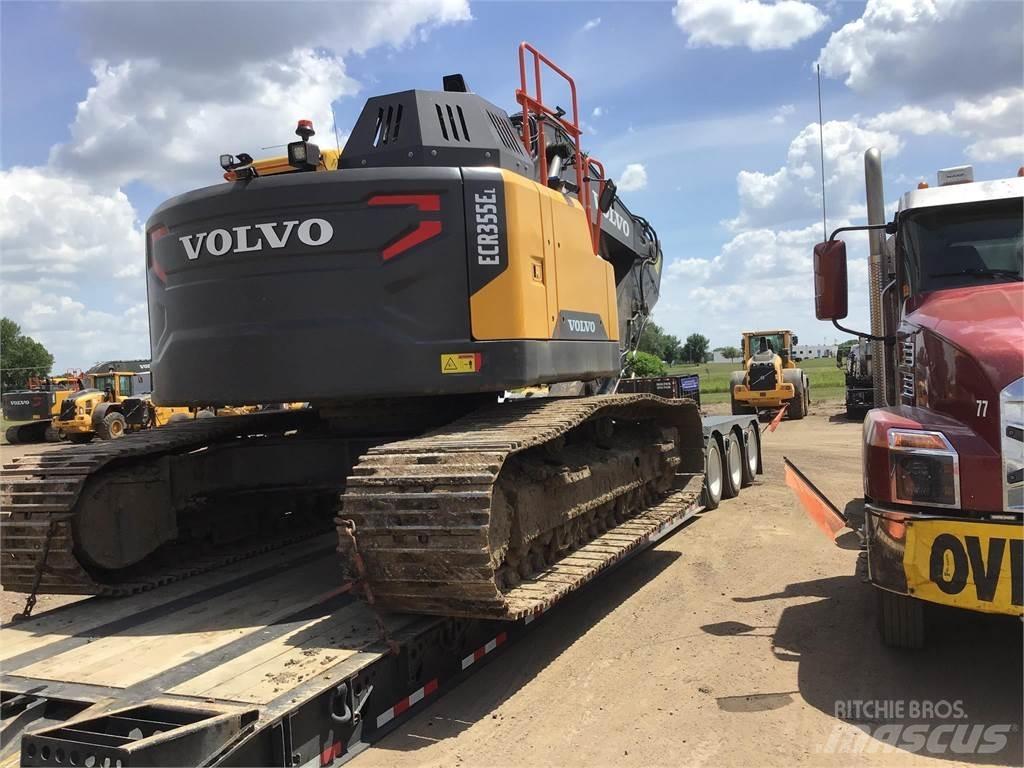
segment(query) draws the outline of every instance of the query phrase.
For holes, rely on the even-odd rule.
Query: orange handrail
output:
[[[589,174],[584,174],[584,164],[590,162],[598,166],[604,178],[603,166],[595,160],[586,157],[581,149],[580,140],[582,133],[580,126],[576,86],[572,77],[529,43],[523,41],[519,47],[520,88],[516,90],[516,100],[523,108],[522,129],[522,140],[527,152],[531,154],[533,150],[530,132],[530,115],[535,115],[537,122],[537,156],[541,180],[544,184],[548,177],[548,166],[543,121],[553,118],[572,139],[574,144],[577,195],[584,208],[591,231],[593,247],[597,254],[600,234],[600,214],[595,220]],[[542,88],[542,64],[565,80],[569,87],[571,96],[571,121],[544,104]],[[530,93],[527,72],[527,53],[532,55],[534,93]]]

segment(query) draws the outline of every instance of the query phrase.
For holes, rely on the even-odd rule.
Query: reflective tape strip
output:
[[[411,707],[433,693],[437,691],[439,683],[436,678],[429,682],[424,686],[401,700],[392,707],[379,715],[377,719],[377,727],[380,728],[406,711]]]
[[[548,610],[550,606],[546,606],[537,610],[533,614],[527,615],[524,619],[524,624],[528,625],[534,621],[538,617],[544,613]]]
[[[507,633],[503,632],[483,646],[477,649],[471,654],[462,659],[461,665],[464,670],[502,644],[507,640]]]

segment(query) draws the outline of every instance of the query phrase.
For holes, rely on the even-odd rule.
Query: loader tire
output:
[[[918,599],[877,588],[877,614],[879,630],[883,644],[892,648],[914,650],[924,647],[924,603]]]
[[[126,421],[123,414],[116,412],[106,414],[96,427],[96,432],[99,437],[104,440],[112,440],[119,439],[125,436],[127,427]]]
[[[91,442],[96,434],[89,432],[91,433],[68,433],[67,438],[72,444],[85,444]]]
[[[170,424],[178,423],[192,420],[192,418],[189,414],[181,413],[173,413],[169,418],[167,423]]]
[[[20,443],[19,436],[19,427],[15,426],[16,427],[10,427],[4,432],[6,443],[14,445]]]
[[[736,400],[735,395],[735,385],[744,383],[745,372],[741,371],[737,371],[732,374],[730,380],[730,393],[731,411],[733,415],[743,415],[755,413],[755,409]]]
[[[794,388],[794,396],[789,402],[789,406],[787,410],[787,417],[792,420],[798,420],[803,419],[807,412],[808,397],[806,384],[802,371],[798,370],[785,370],[783,377],[785,382],[793,384]]]

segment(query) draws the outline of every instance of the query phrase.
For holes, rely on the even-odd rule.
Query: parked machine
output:
[[[885,222],[880,153],[872,148],[865,156],[868,220],[867,226],[840,228],[814,251],[816,316],[872,343],[873,404],[864,421],[865,525],[870,582],[878,589],[880,632],[885,643],[899,647],[920,647],[924,642],[926,604],[934,603],[980,612],[1020,615],[1024,612],[1024,332],[1024,285],[1022,279],[1024,169],[1014,178],[975,182],[970,166],[939,171],[937,187],[922,186],[902,196],[893,222]],[[848,331],[837,322],[847,316],[846,249],[839,232],[868,229],[872,239],[869,265],[871,334]],[[793,465],[788,466],[788,480],[813,517],[834,536],[848,522]]]
[[[787,406],[787,416],[792,419],[801,419],[806,415],[810,402],[810,386],[806,375],[793,359],[792,350],[798,342],[798,337],[788,330],[746,331],[742,339],[744,370],[733,372],[730,383],[732,414],[750,413],[764,409],[776,409]]]
[[[52,425],[53,418],[58,415],[61,407],[66,398],[82,389],[82,374],[78,372],[68,372],[60,376],[30,377],[25,389],[3,393],[2,412],[5,421],[13,424],[6,429],[5,438],[10,444],[58,441],[62,436]]]
[[[151,398],[150,374],[133,365],[134,370],[116,370],[112,365],[104,372],[90,372],[84,375],[89,385],[65,398],[53,422],[53,427],[73,443],[87,443],[97,436],[105,440],[118,439],[129,433],[163,426],[176,418],[193,419],[193,412],[187,407],[155,406]]]
[[[848,418],[862,418],[872,408],[874,403],[870,348],[864,339],[859,339],[858,343],[846,349],[840,349],[837,353],[836,364],[844,373],[846,414]]]
[[[573,586],[555,575],[537,576],[592,538],[632,520],[631,537],[660,524],[644,511],[700,502],[704,480],[705,434],[694,402],[614,393],[622,366],[658,296],[663,255],[654,228],[623,205],[599,161],[582,151],[575,83],[527,43],[520,49],[519,114],[512,115],[468,90],[461,75],[446,77],[443,91],[410,90],[368,99],[340,156],[312,144],[313,126],[301,120],[286,158],[257,162],[245,153],[220,157],[227,183],[186,193],[159,206],[147,224],[147,266],[154,402],[191,406],[301,402],[310,408],[192,421],[108,449],[90,448],[89,460],[50,454],[8,493],[4,543],[20,535],[19,549],[39,552],[46,519],[57,527],[49,558],[61,564],[36,580],[36,557],[3,569],[5,588],[121,594],[146,587],[148,557],[172,541],[180,553],[192,537],[251,542],[256,550],[332,523],[342,493],[338,535],[350,566],[360,561],[377,604],[390,609],[453,616],[513,618],[540,608]],[[127,430],[145,416],[131,422],[115,372],[78,399],[85,430]],[[757,435],[735,421],[735,436],[714,445],[717,494],[749,481]],[[497,402],[505,390],[561,382],[580,382],[585,395]],[[566,110],[541,101],[541,74],[558,78],[572,95]],[[59,471],[65,486],[42,511],[38,504]],[[298,361],[319,360],[317,376],[303,375]]]

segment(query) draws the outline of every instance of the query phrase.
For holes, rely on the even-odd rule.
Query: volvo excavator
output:
[[[100,445],[24,458],[4,468],[2,585],[11,591],[119,594],[147,589],[337,525],[344,572],[357,575],[382,609],[506,620],[524,615],[574,584],[573,568],[558,561],[611,530],[624,542],[658,522],[651,510],[695,502],[703,486],[703,440],[698,410],[691,401],[614,394],[620,371],[658,297],[663,253],[653,226],[625,206],[598,160],[583,152],[575,82],[551,61],[525,42],[519,49],[520,86],[514,115],[469,90],[462,75],[446,76],[441,91],[409,90],[368,99],[341,153],[316,146],[312,124],[301,120],[286,157],[255,161],[246,152],[220,156],[226,182],[179,195],[158,207],[147,223],[146,269],[155,402],[194,406],[246,402],[308,402],[307,409],[191,421]],[[502,396],[509,390],[547,385],[570,396],[517,399]],[[565,108],[544,102],[541,82],[546,76],[570,95]],[[297,375],[315,359],[317,376]]]

